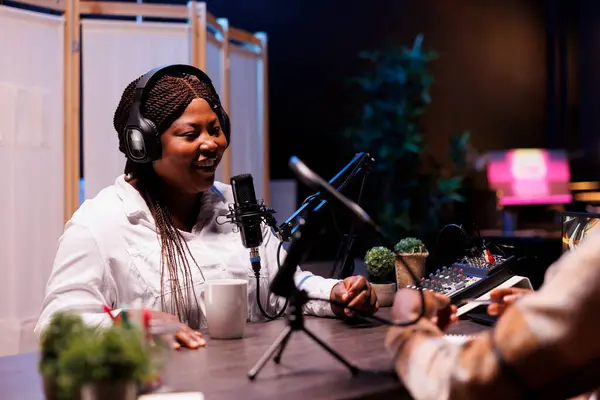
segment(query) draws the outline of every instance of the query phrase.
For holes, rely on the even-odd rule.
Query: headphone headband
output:
[[[212,82],[208,75],[199,69],[190,65],[182,64],[173,64],[164,66],[157,67],[149,71],[141,77],[136,86],[133,102],[143,104],[143,97],[146,93],[146,87],[151,88],[161,77],[170,73],[171,72],[177,72],[195,76],[201,81],[212,85]]]
[[[173,72],[191,75],[196,77],[202,82],[209,85],[215,90],[211,80],[208,75],[199,69],[190,65],[182,64],[173,64],[155,68],[149,71],[140,78],[136,86],[133,99],[124,133],[125,147],[125,151],[127,158],[137,163],[146,163],[154,161],[160,157],[161,146],[157,129],[153,122],[142,115],[141,109],[147,95],[156,82],[163,76]],[[220,104],[211,104],[211,107],[215,109],[221,121],[223,131],[229,134],[230,126],[229,118],[225,111]]]

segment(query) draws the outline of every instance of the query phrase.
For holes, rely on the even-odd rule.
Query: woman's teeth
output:
[[[203,167],[209,167],[214,165],[215,160],[213,159],[207,159],[194,163],[198,166]]]
[[[194,164],[195,167],[198,168],[205,170],[210,170],[214,169],[215,161],[214,159],[205,159],[207,160],[203,160]]]

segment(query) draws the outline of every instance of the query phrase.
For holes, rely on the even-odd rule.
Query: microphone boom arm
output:
[[[356,154],[354,158],[335,175],[328,183],[338,191],[342,191],[354,177],[369,167],[369,166],[374,160],[369,153],[361,152]],[[301,207],[297,210],[283,223],[279,226],[278,231],[280,238],[280,240],[289,241],[298,227],[295,223],[300,215],[313,203],[309,201],[301,205]],[[322,199],[314,209],[316,211],[325,205],[327,200]],[[348,176],[340,183],[341,178],[353,165],[354,167]],[[318,192],[310,196],[314,198],[319,198],[322,193]]]

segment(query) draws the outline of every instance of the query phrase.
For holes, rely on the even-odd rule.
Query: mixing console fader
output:
[[[513,255],[507,258],[497,255],[493,255],[489,250],[485,250],[481,256],[473,257],[464,257],[459,261],[454,263],[449,267],[445,266],[426,277],[421,278],[420,284],[423,289],[435,291],[448,295],[451,299],[453,304],[459,303],[462,299],[477,297],[487,292],[508,279],[513,275],[507,267],[517,259]],[[413,286],[407,286],[410,288],[416,288]]]
[[[452,264],[452,268],[461,268],[466,273],[473,274],[479,276],[486,276],[488,275],[497,269],[505,266],[508,259],[499,255],[493,255],[488,249],[479,256],[470,256],[464,257],[458,262]]]

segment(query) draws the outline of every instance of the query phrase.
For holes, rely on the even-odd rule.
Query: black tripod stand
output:
[[[324,342],[306,328],[304,322],[303,307],[308,301],[308,297],[305,291],[297,289],[293,279],[297,267],[307,254],[311,243],[319,231],[317,221],[313,219],[312,223],[307,223],[307,219],[300,218],[299,227],[294,234],[294,239],[291,244],[286,259],[271,283],[271,292],[289,300],[290,313],[286,318],[287,325],[276,339],[248,373],[249,380],[253,380],[270,358],[274,356],[275,363],[279,363],[286,346],[294,332],[301,331],[306,334],[335,358],[347,367],[353,375],[359,373],[358,369],[343,358]]]
[[[325,350],[348,368],[353,375],[358,373],[359,369],[352,365],[328,345],[305,327],[304,318],[302,311],[302,307],[308,300],[305,291],[297,291],[290,299],[290,313],[287,318],[287,325],[277,338],[258,361],[252,369],[248,373],[249,380],[254,380],[257,375],[271,357],[273,357],[274,362],[279,364],[283,353],[288,342],[292,335],[296,331],[301,331],[306,334]]]

